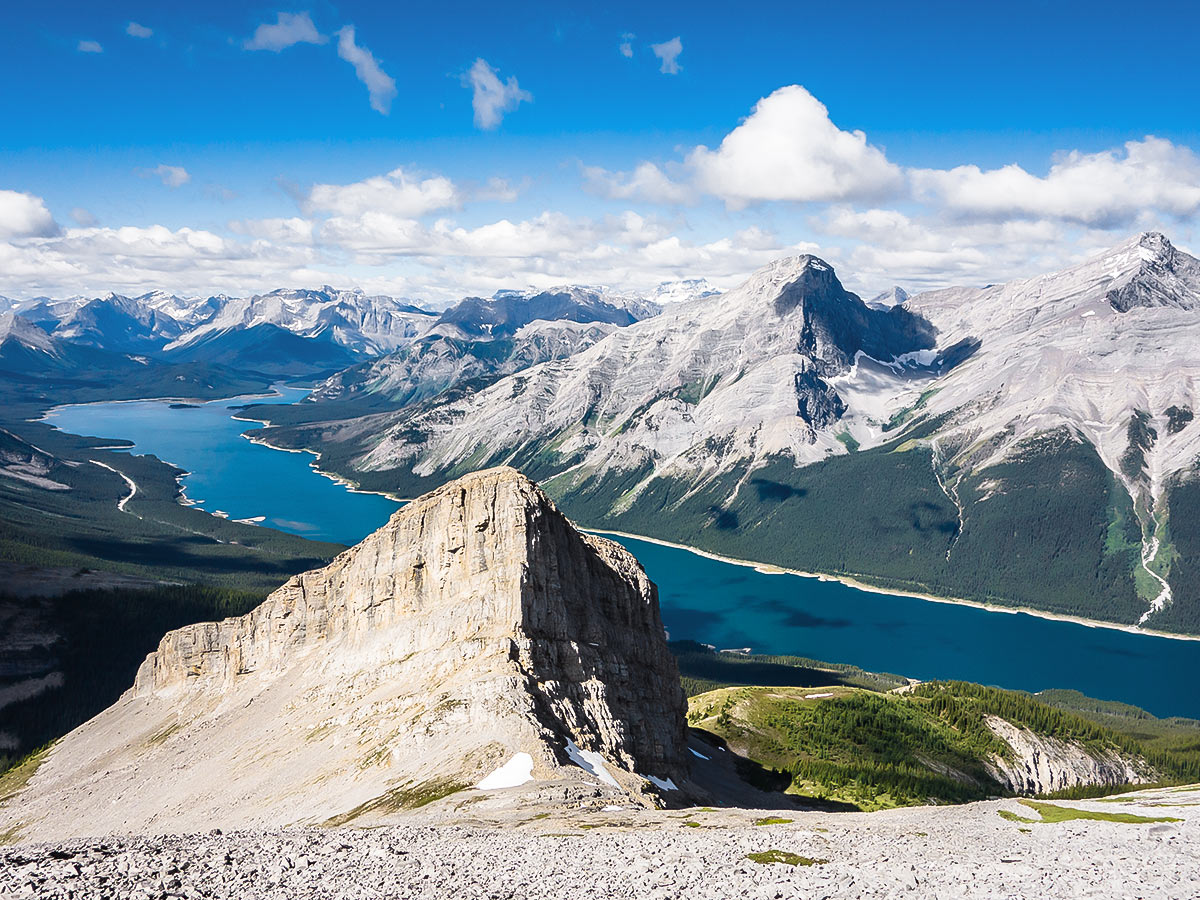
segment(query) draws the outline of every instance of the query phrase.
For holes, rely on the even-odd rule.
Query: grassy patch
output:
[[[1020,800],[1021,804],[1037,812],[1041,818],[1037,819],[1027,818],[1006,810],[1000,810],[999,814],[1007,820],[1026,824],[1055,823],[1077,820],[1086,820],[1133,824],[1144,824],[1183,821],[1179,818],[1167,817],[1150,817],[1124,813],[1111,813],[1080,809],[1031,800]]]
[[[705,827],[701,823],[693,820],[690,820],[683,822],[684,827],[699,828]]]
[[[860,446],[860,442],[853,437],[848,431],[840,431],[835,434],[836,439],[843,444],[850,453],[856,452]]]
[[[22,828],[22,824],[16,823],[6,830],[0,831],[0,846],[9,845],[15,843],[19,839],[19,835]]]
[[[791,866],[809,866],[826,864],[829,860],[820,858],[810,858],[786,851],[775,849],[771,850],[746,854],[747,859],[760,864],[783,864]]]
[[[794,820],[786,818],[772,816],[768,816],[755,820],[754,825],[759,826],[765,826],[781,824],[789,824]]]
[[[417,809],[465,789],[471,785],[447,779],[439,779],[415,784],[405,784],[358,806],[348,812],[331,817],[322,823],[325,827],[341,827],[365,815],[372,814],[387,814],[405,810]]]
[[[53,745],[51,744],[31,753],[2,775],[0,775],[0,803],[7,801],[24,788],[46,758]]]
[[[1038,822],[1037,820],[1022,816],[1014,812],[1007,810],[998,810],[998,815],[1002,818],[1008,821],[1030,824]]]
[[[147,746],[155,746],[164,743],[170,736],[178,731],[182,728],[182,724],[178,721],[167,726],[147,739]]]

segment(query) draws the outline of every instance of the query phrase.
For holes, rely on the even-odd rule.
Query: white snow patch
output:
[[[700,759],[705,760],[710,760],[710,757],[706,756],[691,748],[689,748],[690,752],[695,756]]]
[[[602,807],[602,811],[622,811],[623,807],[616,805],[609,805]]]
[[[934,349],[923,349],[902,354],[893,358],[892,363],[903,366],[911,364],[924,367],[930,366],[936,359],[939,353]]]
[[[571,761],[601,781],[614,787],[619,787],[618,783],[608,771],[603,757],[596,751],[582,750],[572,741],[568,739],[566,751]]]
[[[669,778],[664,780],[651,775],[645,777],[655,785],[662,790],[678,790],[672,779]]]
[[[805,695],[805,699],[814,699],[829,698],[835,695],[831,692],[826,693],[814,693]]]
[[[1087,310],[1081,314],[1081,318],[1086,318],[1091,317],[1096,315],[1096,310]]]
[[[483,790],[491,790],[515,787],[524,784],[532,779],[533,760],[530,754],[523,752],[518,752],[509,761],[488,775],[477,784],[477,788]]]

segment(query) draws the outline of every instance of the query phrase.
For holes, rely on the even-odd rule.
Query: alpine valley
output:
[[[739,558],[901,590],[1175,632],[1200,633],[1200,429],[1193,424],[1200,360],[1200,264],[1159,233],[1144,233],[1066,270],[1005,284],[908,294],[897,288],[868,303],[844,289],[832,266],[813,255],[779,259],[727,293],[704,292],[635,322],[652,308],[609,302],[623,312],[533,320],[549,302],[542,296],[463,303],[391,355],[336,374],[299,405],[250,408],[245,414],[274,426],[252,435],[274,446],[317,450],[321,466],[367,489],[410,497],[477,469],[505,463],[538,480],[572,517],[590,527],[647,535]],[[465,328],[459,319],[466,303],[476,324]]]

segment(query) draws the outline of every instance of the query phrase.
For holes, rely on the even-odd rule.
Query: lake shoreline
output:
[[[863,592],[916,599],[931,602],[970,607],[990,612],[1010,614],[1024,614],[1043,619],[1070,623],[1092,628],[1100,628],[1144,636],[1189,641],[1200,641],[1200,635],[1178,634],[1045,611],[1027,607],[1007,606],[963,599],[946,597],[906,590],[886,588],[860,581],[849,576],[799,570],[773,564],[725,556],[687,545],[647,536],[607,529],[581,527],[587,532],[600,535],[621,537],[686,551],[712,560],[754,569],[762,574],[791,575],[826,582],[836,582]]]
[[[969,607],[995,613],[1024,614],[1047,620],[1065,622],[1092,628],[1101,628],[1142,636],[1187,641],[1200,641],[1200,635],[1181,634],[1051,612],[1023,606],[1009,606],[906,590],[885,588],[848,576],[794,569],[772,563],[728,557],[695,547],[648,536],[581,525],[582,530],[595,534],[629,538],[685,551],[720,562],[751,568],[763,574],[781,574],[839,583],[854,589],[882,595],[903,597],[938,603]],[[253,437],[243,434],[246,439],[275,450],[312,454],[316,459],[309,465],[314,471],[355,493],[380,495],[399,503],[408,503],[413,498],[401,498],[388,492],[365,490],[346,477],[320,468],[321,452],[307,448],[287,448],[272,444],[264,437]],[[260,424],[265,431],[275,426],[268,421],[233,415],[234,419]]]

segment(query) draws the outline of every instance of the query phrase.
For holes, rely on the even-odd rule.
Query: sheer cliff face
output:
[[[494,469],[464,477],[406,506],[384,527],[325,568],[293,578],[248,616],[171,631],[140,668],[134,685],[117,704],[64,739],[20,798],[0,812],[39,834],[316,822],[349,815],[377,818],[443,792],[472,786],[519,753],[531,756],[534,789],[539,782],[594,780],[569,760],[568,743],[600,755],[620,788],[639,796],[649,776],[680,781],[687,776],[683,693],[665,640],[654,587],[631,555],[614,543],[578,533],[536,486],[512,469]]]
[[[1045,794],[1082,786],[1100,785],[1109,786],[1149,783],[1161,777],[1143,759],[1111,748],[1088,748],[1078,743],[1036,734],[1027,728],[1014,725],[996,716],[988,716],[986,722],[991,731],[1008,744],[1012,751],[1009,757],[993,757],[987,765],[992,777],[1011,791],[1023,794]]]

